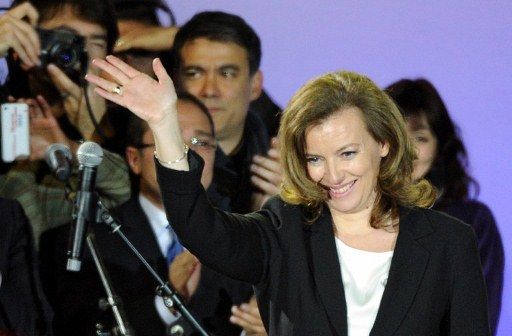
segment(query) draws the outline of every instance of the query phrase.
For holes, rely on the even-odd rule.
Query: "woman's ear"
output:
[[[380,157],[386,157],[389,153],[389,143],[387,142],[383,142],[385,143],[380,143]]]

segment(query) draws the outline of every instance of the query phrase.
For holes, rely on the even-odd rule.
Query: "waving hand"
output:
[[[153,61],[153,69],[158,80],[138,71],[114,56],[107,56],[106,60],[94,59],[93,64],[111,76],[112,80],[107,80],[93,74],[87,74],[86,79],[97,86],[94,91],[104,98],[127,108],[139,117],[147,122],[152,131],[155,138],[156,152],[161,163],[170,168],[182,170],[189,170],[188,161],[176,158],[184,158],[186,153],[178,122],[176,107],[177,96],[171,79],[158,58]]]
[[[153,67],[157,80],[152,79],[151,77],[135,69],[114,56],[107,56],[106,60],[97,59],[93,60],[93,64],[110,75],[117,81],[113,82],[92,74],[87,74],[86,79],[97,86],[95,92],[102,96],[102,97],[127,108],[144,120],[151,126],[158,125],[169,114],[176,113],[176,95],[172,81],[158,58],[153,61]]]

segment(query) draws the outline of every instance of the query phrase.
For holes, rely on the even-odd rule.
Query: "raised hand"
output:
[[[252,207],[254,211],[259,210],[266,200],[272,196],[279,193],[283,178],[282,173],[282,166],[280,161],[279,150],[278,151],[279,144],[277,138],[272,138],[271,147],[265,156],[258,155],[254,156],[252,164],[250,168],[251,172],[251,182],[261,191],[254,194],[252,198]]]
[[[232,314],[230,318],[231,323],[235,324],[243,328],[247,336],[267,336],[259,311],[255,297],[252,297],[250,301],[239,306],[233,306],[231,310]]]
[[[40,43],[39,38],[33,26],[35,26],[39,16],[35,8],[29,2],[25,2],[8,11],[0,17],[0,57],[5,57],[9,49],[13,49],[16,54],[21,60],[24,68],[29,68],[40,64],[39,53],[40,55]],[[28,18],[28,22],[24,21],[23,18]]]
[[[189,299],[195,292],[198,286],[201,266],[197,258],[188,251],[185,250],[175,258],[169,267],[168,272],[169,279],[172,285],[185,299]]]
[[[151,51],[163,51],[171,48],[173,44],[174,38],[178,30],[178,27],[167,27],[154,26],[150,27],[146,27],[133,30],[125,34],[118,39],[114,48],[114,53],[128,51],[131,49],[141,49]]]
[[[78,147],[78,145],[67,137],[63,132],[53,114],[52,109],[43,96],[39,95],[35,99],[31,98],[27,99],[16,99],[12,97],[8,98],[9,102],[25,103],[29,106],[30,126],[30,155],[29,160],[34,161],[44,159],[47,148],[54,143],[61,143],[67,145],[74,153]]]
[[[98,87],[94,91],[104,98],[127,108],[139,117],[148,122],[150,127],[158,125],[167,117],[171,115],[176,115],[176,93],[171,79],[165,70],[160,60],[156,58],[153,62],[153,69],[157,78],[157,81],[145,74],[138,71],[116,57],[112,56],[107,56],[106,60],[97,59],[93,60],[92,64],[111,76],[115,81],[105,79],[93,74],[87,74],[86,79]]]

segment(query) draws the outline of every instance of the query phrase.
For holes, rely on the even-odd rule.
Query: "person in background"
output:
[[[31,99],[21,100],[29,104],[31,117],[30,126],[31,155],[29,161],[18,161],[0,174],[0,196],[18,200],[22,206],[31,224],[36,249],[38,249],[40,236],[45,230],[69,223],[72,216],[74,205],[72,191],[78,188],[79,173],[77,161],[74,157],[71,163],[71,176],[67,183],[55,179],[44,163],[46,149],[52,144],[59,143],[67,145],[75,157],[79,144],[69,140],[63,132],[53,114],[51,109],[42,96],[37,96],[38,104]],[[119,204],[129,198],[130,190],[128,168],[121,157],[104,149],[104,155],[102,163],[98,166],[95,187],[105,205],[110,207]]]
[[[38,262],[34,250],[32,234],[30,225],[21,207],[17,201],[0,198],[0,212],[2,216],[0,220],[0,335],[37,335],[52,336],[52,312],[42,291],[39,277]]]
[[[71,140],[92,139],[98,131],[97,125],[102,119],[106,112],[105,100],[94,94],[89,86],[86,91],[91,106],[89,110],[84,89],[85,85],[82,78],[84,69],[88,69],[93,58],[102,57],[111,52],[118,35],[115,13],[111,1],[95,0],[33,0],[29,1],[15,1],[11,10],[5,14],[1,24],[5,33],[0,36],[0,56],[8,55],[9,74],[5,86],[14,98],[34,98],[40,95],[48,102],[55,117],[59,122],[64,132]],[[82,60],[83,50],[74,50],[78,57],[74,58],[67,54],[61,54],[61,58],[75,61],[72,66],[41,63],[41,53],[46,43],[57,41],[56,32],[63,32],[84,38],[84,45],[87,58]],[[50,34],[42,41],[39,29],[49,30]]]
[[[173,48],[174,38],[179,28],[176,24],[176,20],[171,9],[162,0],[116,0],[114,2],[118,16],[118,24],[120,36],[115,45],[115,54],[135,68],[151,76],[153,75],[151,64],[152,59],[160,54],[168,69],[174,62],[165,53]],[[250,103],[249,110],[257,114],[263,121],[270,137],[276,137],[281,114],[281,109],[272,99],[265,90],[262,90],[261,95]],[[157,16],[157,10],[161,10],[169,17],[170,25],[165,27],[161,25]]]
[[[202,12],[195,15],[181,27],[175,36],[173,48],[177,81],[182,89],[194,95],[206,105],[214,121],[219,147],[216,159],[214,178],[214,183],[221,194],[229,196],[231,200],[231,211],[245,213],[259,208],[270,196],[278,193],[278,187],[282,181],[281,168],[277,151],[278,144],[275,140],[271,146],[266,128],[259,115],[249,109],[250,103],[259,97],[262,91],[263,75],[260,69],[261,53],[261,44],[258,35],[241,17],[223,12]]]
[[[0,56],[8,56],[9,64],[9,75],[5,88],[12,96],[10,102],[23,102],[29,104],[30,118],[30,132],[31,156],[29,161],[20,161],[13,164],[2,164],[0,179],[0,196],[16,199],[21,203],[33,227],[34,239],[37,247],[40,235],[44,230],[67,223],[71,218],[73,203],[68,200],[68,192],[64,184],[54,178],[43,160],[48,146],[54,143],[61,143],[68,146],[74,156],[79,146],[78,140],[94,138],[96,127],[87,110],[84,92],[81,87],[84,82],[79,74],[79,69],[65,70],[53,64],[48,64],[46,68],[41,67],[40,53],[43,46],[37,29],[44,28],[52,32],[65,31],[84,38],[88,56],[87,63],[94,57],[100,57],[111,51],[117,36],[117,30],[112,8],[108,1],[98,0],[79,1],[75,0],[33,0],[29,2],[15,3],[13,8],[0,17]],[[129,198],[130,192],[128,169],[121,157],[105,150],[102,164],[98,167],[97,182],[97,190],[107,206],[112,206],[123,202]],[[87,88],[95,120],[100,120],[105,113],[105,100],[92,92],[91,87]],[[78,168],[77,161],[73,159],[73,173],[69,181],[70,189],[76,190],[78,182]]]
[[[168,277],[172,285],[182,296],[194,315],[208,331],[218,335],[239,335],[242,328],[230,323],[231,305],[239,305],[249,301],[253,293],[252,287],[248,284],[228,278],[207,267],[203,267],[191,253],[180,248],[174,233],[169,229],[156,176],[153,157],[154,145],[153,135],[146,122],[132,115],[128,131],[129,137],[125,156],[134,175],[133,197],[112,211],[121,224],[125,234],[164,280]],[[66,259],[65,253],[69,227],[63,227],[46,232],[43,236],[41,245],[42,273],[43,284],[56,313],[55,330],[57,335],[92,335],[97,322],[101,322],[108,329],[113,322],[110,310],[102,312],[97,308],[99,299],[105,295],[89,253],[85,252],[82,270],[76,274],[65,271]],[[119,237],[111,234],[104,224],[93,225],[99,252],[103,257],[116,292],[122,299],[127,319],[137,335],[165,335],[167,330],[178,324],[186,330],[186,335],[192,334],[193,329],[183,318],[173,316],[155,294],[156,282]],[[213,123],[205,107],[195,97],[183,93],[178,100],[180,129],[189,146],[205,160],[201,180],[205,188],[211,189],[216,144]],[[213,198],[212,202],[218,206],[224,203],[221,198]]]
[[[158,0],[115,0],[114,5],[118,20],[119,37],[115,44],[114,51],[116,55],[135,68],[149,75],[152,75],[151,61],[156,57],[169,58],[175,35],[179,28],[176,25],[176,20],[174,14],[164,1]],[[165,26],[161,23],[158,15],[159,11],[163,13],[168,17],[169,25]]]
[[[491,330],[495,335],[497,328],[501,307],[503,284],[504,262],[504,254],[502,240],[493,215],[489,208],[477,199],[478,185],[468,172],[468,159],[465,147],[456,127],[449,114],[445,104],[435,87],[427,79],[402,79],[388,86],[386,90],[399,107],[406,120],[408,132],[416,146],[418,156],[414,163],[413,179],[418,180],[425,178],[431,182],[438,190],[439,194],[434,205],[434,209],[444,212],[459,219],[472,226],[476,233],[480,258],[486,282]],[[473,189],[474,195],[470,194]]]
[[[183,245],[204,264],[228,276],[253,283],[262,319],[269,335],[468,335],[490,335],[485,288],[474,232],[471,227],[452,217],[428,208],[435,200],[435,189],[424,179],[415,182],[412,177],[415,148],[407,133],[404,119],[391,99],[368,78],[352,72],[329,73],[310,81],[295,94],[284,113],[279,132],[285,179],[280,196],[270,199],[261,211],[245,215],[225,212],[212,207],[200,182],[203,160],[193,151],[189,151],[180,134],[174,84],[159,59],[155,59],[153,66],[157,81],[135,69],[113,56],[107,56],[106,60],[94,60],[93,64],[113,76],[114,82],[89,73],[85,78],[97,86],[96,93],[125,107],[147,122],[154,135],[157,176],[168,220]]]

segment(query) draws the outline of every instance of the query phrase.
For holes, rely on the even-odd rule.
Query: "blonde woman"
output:
[[[183,244],[205,264],[229,276],[254,284],[263,321],[269,335],[489,335],[484,284],[474,234],[469,226],[428,208],[435,200],[435,193],[428,181],[413,182],[411,178],[415,153],[399,111],[385,93],[366,77],[350,72],[331,73],[312,80],[297,92],[285,110],[279,132],[285,180],[280,197],[271,198],[262,211],[246,215],[231,214],[214,209],[210,204],[200,182],[202,159],[183,145],[176,117],[176,96],[172,82],[158,59],[153,62],[156,81],[130,67],[118,59],[109,56],[106,60],[94,60],[97,67],[113,76],[115,83],[89,74],[86,79],[98,86],[96,92],[107,99],[124,106],[148,122],[155,136],[157,171],[168,218]]]

